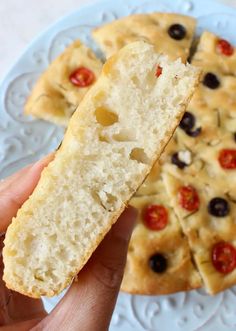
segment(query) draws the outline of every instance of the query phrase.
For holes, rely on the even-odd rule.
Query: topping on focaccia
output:
[[[234,52],[234,48],[233,47],[228,41],[223,39],[219,39],[217,43],[217,49],[219,52],[220,53],[227,56],[231,56]]]
[[[216,197],[212,199],[211,199],[209,203],[208,204],[208,212],[212,215],[216,217],[224,217],[228,215],[230,211],[229,209],[229,205],[226,199],[220,197]]]
[[[219,242],[214,245],[212,249],[212,262],[214,266],[217,271],[223,274],[227,274],[231,272],[235,269],[236,265],[236,250],[231,244],[224,242]]]
[[[81,68],[76,69],[70,76],[69,78],[72,84],[79,87],[86,87],[91,85],[95,80],[95,76],[93,72],[87,68],[83,67],[79,67]]]
[[[162,205],[158,205],[154,204],[156,205],[150,205],[146,207],[143,213],[143,217],[145,225],[150,229],[153,230],[160,230],[164,229],[167,225],[168,221],[168,213],[166,208]]]
[[[151,269],[155,272],[157,273],[161,273],[165,272],[168,266],[168,264],[167,260],[164,256],[163,254],[158,253],[154,255],[149,259],[149,264]]]
[[[220,86],[220,82],[216,75],[213,73],[209,72],[207,73],[206,73],[203,79],[203,84],[207,87],[211,89],[216,89]]]
[[[156,73],[156,77],[159,77],[162,73],[162,67],[158,65],[157,68]]]
[[[198,194],[195,188],[189,185],[188,186],[184,186],[180,187],[178,194],[179,203],[182,208],[188,211],[194,211],[198,209],[199,207],[199,203],[200,203]]]
[[[183,25],[179,24],[173,24],[169,27],[168,32],[169,36],[173,39],[177,40],[181,40],[185,38],[186,34],[186,29]]]
[[[219,162],[222,168],[227,169],[236,169],[236,149],[224,149],[220,151],[219,156]]]

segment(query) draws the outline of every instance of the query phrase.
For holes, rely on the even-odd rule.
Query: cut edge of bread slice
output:
[[[179,122],[199,80],[199,70],[189,65],[182,64],[180,60],[172,62],[165,56],[156,53],[153,46],[141,41],[126,46],[114,56],[110,58],[104,66],[100,77],[84,98],[71,120],[63,142],[54,159],[43,172],[40,180],[34,192],[24,204],[7,230],[3,252],[4,266],[4,277],[7,287],[26,295],[37,298],[43,295],[50,297],[60,293],[73,279],[86,263],[93,252],[122,212],[132,196],[148,174],[172,135]],[[162,74],[157,78],[157,66],[162,67]]]

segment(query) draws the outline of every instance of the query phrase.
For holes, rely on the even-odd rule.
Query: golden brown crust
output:
[[[172,60],[181,57],[183,61],[187,61],[196,23],[195,19],[184,15],[165,13],[152,13],[150,14],[139,14],[128,16],[112,22],[101,27],[96,28],[93,32],[93,36],[96,42],[97,42],[108,57],[115,53],[126,44],[139,40],[145,40],[155,45],[157,51],[168,55]],[[176,40],[169,37],[168,30],[172,24],[182,24],[186,29],[186,36],[181,40]]]
[[[89,49],[78,40],[71,45],[57,58],[52,62],[47,70],[41,75],[25,105],[25,113],[46,120],[51,121],[57,124],[65,126],[68,124],[69,119],[91,86],[81,88],[74,85],[70,82],[69,78],[72,72],[78,68],[83,67],[87,68],[93,72],[96,80],[102,69],[102,64],[101,62],[90,49]]]

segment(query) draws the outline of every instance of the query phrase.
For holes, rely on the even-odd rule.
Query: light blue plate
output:
[[[138,13],[158,11],[184,13],[198,18],[198,34],[206,29],[216,33],[236,44],[236,10],[212,0],[197,0],[193,1],[177,0],[116,0],[114,1],[103,1],[81,8],[62,19],[56,23],[34,40],[24,53],[18,60],[0,84],[0,177],[2,178],[40,157],[56,147],[59,143],[63,134],[62,129],[48,123],[23,116],[22,112],[24,103],[29,92],[37,77],[61,51],[75,39],[79,38],[99,53],[89,34],[92,28],[126,15]],[[120,294],[111,325],[111,331],[137,331],[141,330],[166,331],[225,331],[236,330],[236,289],[232,288],[214,297],[207,296],[203,290],[160,297],[136,296]],[[58,298],[45,301],[48,311],[58,302]]]

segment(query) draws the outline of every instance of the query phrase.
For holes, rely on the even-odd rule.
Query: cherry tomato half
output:
[[[163,68],[162,67],[158,65],[156,71],[156,77],[159,77],[162,73]]]
[[[227,274],[231,272],[235,269],[236,265],[236,250],[230,243],[224,242],[222,241],[215,244],[212,249],[212,261],[213,265],[218,272],[225,274]]]
[[[217,48],[220,53],[227,56],[231,56],[234,52],[234,48],[233,47],[228,41],[223,39],[219,39],[217,44]]]
[[[179,196],[178,194],[179,200],[179,204],[180,204],[182,208],[186,209],[188,211],[193,211],[198,209],[199,207],[200,202],[198,194],[195,188],[189,185],[190,186],[184,186],[179,189]]]
[[[89,86],[95,81],[95,77],[94,73],[90,70],[84,67],[80,67],[73,72],[72,73],[69,78],[72,84],[78,87],[85,87]]]
[[[219,155],[218,159],[220,164],[222,168],[227,169],[236,169],[236,149],[222,149],[219,154]]]
[[[143,219],[144,217],[144,222],[147,227],[152,230],[161,230],[165,228],[168,222],[168,212],[166,208],[164,206],[160,205],[150,205],[144,210]]]

